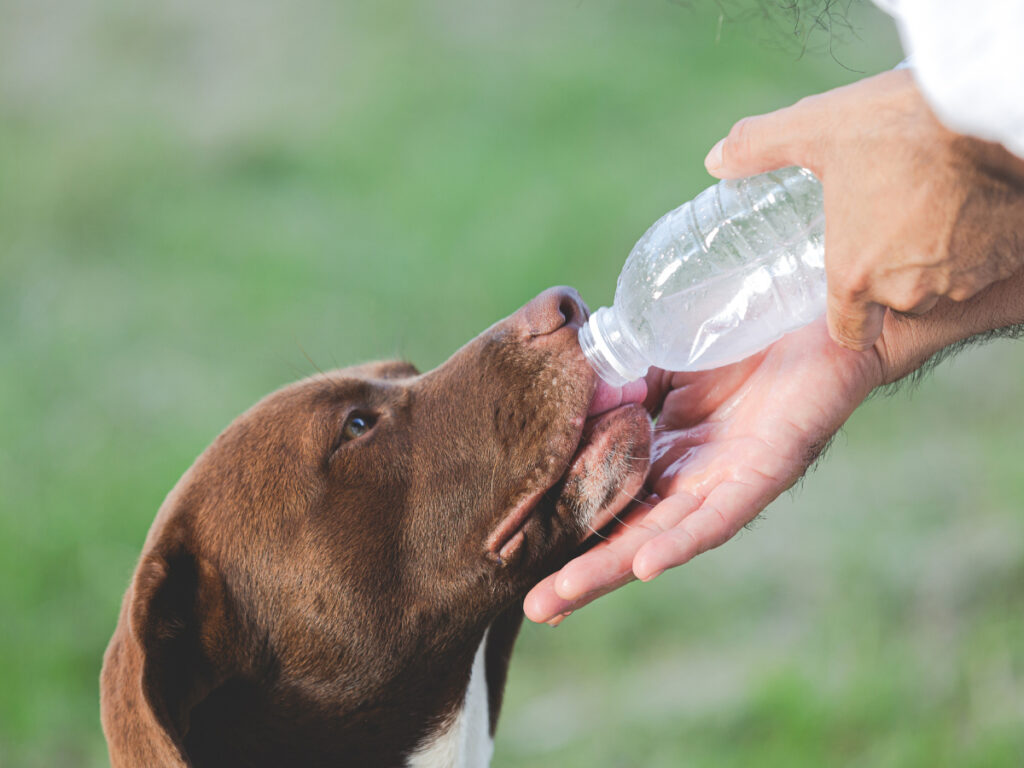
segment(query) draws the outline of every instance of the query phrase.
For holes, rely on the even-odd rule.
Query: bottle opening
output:
[[[623,335],[617,327],[617,319],[611,310],[603,306],[593,313],[586,324],[579,330],[578,339],[585,358],[602,379],[610,385],[619,387],[643,377],[648,368],[633,345]]]

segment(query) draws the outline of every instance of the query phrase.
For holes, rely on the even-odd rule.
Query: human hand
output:
[[[784,337],[761,354],[731,366],[695,373],[672,373],[656,370],[649,374],[647,408],[659,414],[647,487],[653,492],[647,500],[633,505],[622,517],[623,523],[605,540],[536,586],[525,600],[526,615],[534,621],[548,621],[636,578],[647,580],[727,540],[798,479],[860,402],[882,381],[883,370],[875,351],[855,352],[832,344],[822,321]]]
[[[919,369],[941,351],[972,337],[987,339],[995,335],[1024,336],[1024,268],[1007,279],[996,282],[965,303],[942,298],[934,310],[923,317],[887,313],[882,334],[869,351],[856,352],[832,344],[822,321],[787,335],[760,354],[729,367],[694,373],[650,372],[646,406],[659,417],[647,486],[653,493],[632,506],[610,536],[538,584],[525,598],[524,610],[530,620],[557,623],[566,614],[636,578],[650,580],[666,568],[683,564],[705,550],[725,542],[803,474],[832,436],[874,387],[894,382]]]
[[[880,335],[886,306],[904,313],[925,313],[943,296],[960,302],[1020,269],[1024,261],[1024,161],[997,145],[956,134],[938,122],[907,69],[887,72],[801,101],[772,113],[740,120],[704,161],[710,173],[719,178],[743,177],[795,164],[810,168],[824,184],[829,332],[837,342],[854,350],[868,349]]]

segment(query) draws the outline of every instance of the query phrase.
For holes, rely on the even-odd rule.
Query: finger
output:
[[[678,524],[644,544],[637,553],[633,565],[634,576],[643,581],[649,581],[669,568],[684,564],[694,557],[727,541],[755,517],[777,494],[767,492],[759,485],[729,481],[718,485],[708,496],[696,511],[684,516]],[[663,504],[676,497],[670,497]]]
[[[626,512],[619,515],[621,524],[607,541],[602,541],[589,551],[573,560],[560,571],[550,575],[535,586],[528,594],[524,601],[524,612],[529,619],[536,622],[548,622],[552,619],[599,596],[597,592],[603,594],[632,579],[632,559],[639,544],[633,547],[619,543],[619,539],[630,532],[660,499],[654,497],[634,505]],[[568,574],[568,579],[561,584],[562,595],[556,590],[556,583]]]
[[[533,587],[524,600],[524,612],[527,618],[538,623],[544,623],[564,613],[572,608],[572,602],[558,596],[554,589],[554,583],[558,573],[550,575]]]
[[[560,572],[550,575],[533,588],[524,600],[524,612],[529,619],[536,622],[549,622],[571,610],[581,607],[634,579],[633,562],[637,551],[648,541],[666,531],[699,506],[699,499],[682,491],[664,502],[656,495],[632,508],[622,519],[622,524],[608,541],[602,542],[589,551],[567,564]]]
[[[656,416],[661,412],[665,396],[671,391],[672,373],[652,366],[646,375],[647,394],[643,404],[652,416]]]
[[[651,497],[644,503],[631,508],[613,537],[567,564],[560,572],[554,586],[556,594],[574,604],[595,592],[606,591],[633,579],[633,561],[638,550],[648,541],[672,527],[699,505],[699,500],[685,492],[676,495],[668,505],[658,497]]]
[[[558,573],[554,585],[556,595],[574,605],[588,595],[613,585],[617,585],[632,578],[632,558],[643,542],[629,541],[624,542],[620,539],[613,542],[603,542],[587,552],[571,561]]]
[[[886,307],[873,302],[850,300],[844,301],[830,291],[828,299],[827,317],[829,333],[833,340],[841,346],[857,351],[865,350],[871,347],[882,332]]]
[[[737,178],[753,175],[791,165],[801,165],[813,168],[816,164],[816,147],[820,130],[821,119],[811,101],[805,100],[792,106],[762,115],[744,118],[734,125],[727,136],[714,145],[705,159],[705,166],[709,173],[718,178]]]
[[[631,570],[614,581],[605,584],[599,588],[591,591],[573,601],[570,602],[569,607],[555,617],[559,622],[562,617],[587,605],[601,597],[614,591],[628,583],[636,580]],[[550,620],[547,623],[558,625]]]

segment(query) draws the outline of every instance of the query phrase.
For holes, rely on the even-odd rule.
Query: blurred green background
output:
[[[166,491],[219,430],[264,393],[321,367],[402,355],[426,368],[552,283],[574,284],[593,306],[608,302],[629,246],[656,217],[708,185],[702,156],[735,120],[892,66],[900,56],[889,20],[856,3],[832,35],[778,13],[762,19],[757,0],[731,5],[727,19],[713,0],[342,2],[0,0],[0,766],[103,766],[97,685],[101,657],[147,528]],[[517,649],[496,749],[495,766],[1018,766],[1024,764],[1024,477],[1021,450],[1024,348],[1001,341],[947,363],[912,394],[872,400],[857,412],[821,467],[737,541],[647,585],[633,585],[573,616],[557,629],[527,626]]]

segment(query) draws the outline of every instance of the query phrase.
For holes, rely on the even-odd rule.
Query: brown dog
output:
[[[640,404],[628,404],[588,418],[598,385],[575,340],[587,310],[569,289],[551,289],[465,346],[441,367],[421,376],[408,363],[375,363],[314,377],[274,392],[232,423],[198,459],[168,496],[152,525],[105,658],[101,679],[102,719],[113,765],[153,768],[160,766],[476,766],[488,763],[511,649],[521,621],[521,600],[532,585],[566,561],[592,527],[605,525],[641,487],[648,463],[650,420]]]

